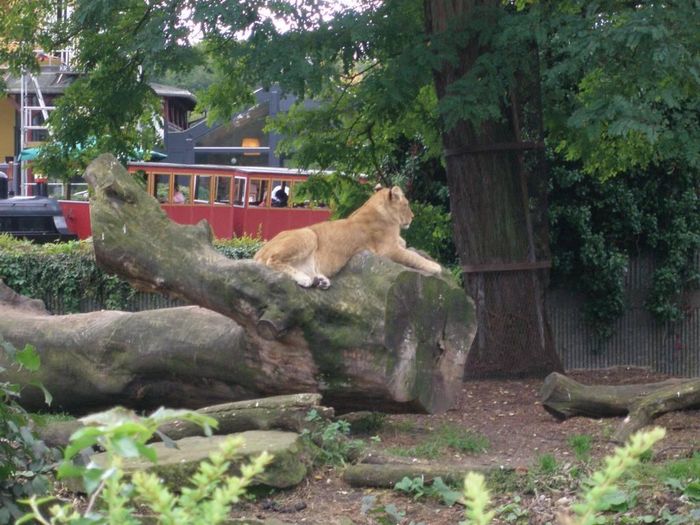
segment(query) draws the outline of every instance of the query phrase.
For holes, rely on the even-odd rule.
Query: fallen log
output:
[[[301,289],[290,278],[249,260],[232,261],[215,251],[209,224],[179,225],[169,220],[155,199],[142,190],[134,178],[110,155],[102,155],[88,167],[85,177],[92,188],[91,217],[96,261],[103,269],[121,276],[138,288],[182,298],[234,320],[235,324],[211,316],[208,326],[220,336],[215,347],[194,340],[200,318],[215,314],[195,309],[173,309],[138,313],[108,312],[56,317],[31,315],[5,304],[4,311],[12,312],[13,320],[0,329],[14,344],[34,343],[46,364],[41,378],[48,384],[61,384],[62,400],[72,397],[73,405],[82,406],[109,393],[112,400],[131,399],[124,391],[135,386],[149,392],[149,400],[170,406],[204,407],[210,381],[229,396],[227,401],[301,392],[321,392],[325,405],[348,410],[360,409],[441,412],[450,408],[461,384],[465,359],[476,329],[473,303],[458,285],[443,276],[428,276],[367,252],[356,255],[336,277],[330,290]],[[87,375],[99,378],[106,386],[72,372],[80,361]],[[227,348],[225,331],[233,335],[235,325],[241,331]],[[184,376],[191,379],[183,382],[183,395],[173,392]],[[198,401],[181,404],[182,397]]]
[[[334,412],[332,408],[320,406],[321,395],[317,394],[293,394],[221,404],[202,408],[195,411],[211,417],[217,421],[218,426],[212,430],[214,435],[224,435],[253,430],[279,430],[295,432],[300,434],[305,430],[315,430],[321,423],[309,421],[309,411],[314,410],[322,422],[333,418]],[[83,426],[82,420],[76,420],[54,422],[44,425],[37,425],[35,431],[47,445],[65,447],[69,442],[70,436]],[[158,431],[172,440],[204,435],[202,427],[188,421],[177,420],[161,426]],[[156,434],[155,439],[160,439]]]
[[[555,417],[561,420],[576,416],[601,417],[627,416],[620,425],[612,437],[614,441],[623,442],[634,432],[647,425],[658,416],[671,411],[700,407],[700,379],[673,379],[657,383],[630,385],[584,385],[558,373],[552,373],[546,378],[540,391],[540,398],[543,408]]]
[[[264,363],[261,356],[249,353],[242,329],[228,318],[198,307],[184,307],[133,313],[114,311],[103,311],[81,314],[53,316],[38,302],[27,302],[0,282],[0,335],[19,349],[28,343],[36,347],[41,359],[41,367],[35,375],[9,366],[4,352],[0,352],[0,366],[7,369],[2,375],[4,379],[26,385],[35,379],[41,381],[53,396],[52,408],[77,413],[82,413],[119,404],[135,408],[150,409],[165,404],[178,407],[195,408],[221,403],[235,399],[257,397],[258,390],[270,388],[281,380],[274,367],[276,361]],[[26,408],[46,410],[43,394],[39,389],[28,387],[22,391],[21,402]],[[248,367],[254,365],[257,372],[254,376]],[[295,380],[291,370],[289,380]]]
[[[310,410],[314,410],[321,419],[326,420],[333,418],[334,414],[333,409],[319,405],[322,396],[315,394],[295,394],[228,403],[203,408],[196,411],[215,419],[218,423],[218,427],[214,430],[214,434],[230,434],[252,430],[281,430],[301,433],[306,429],[313,429],[318,425],[310,422],[308,418]],[[203,434],[202,427],[188,421],[175,421],[160,427],[160,431],[171,439],[175,440]]]
[[[394,485],[405,477],[412,478],[421,477],[427,484],[439,477],[447,483],[461,486],[467,473],[472,471],[485,473],[493,469],[480,464],[468,465],[448,465],[414,464],[395,463],[377,464],[358,463],[347,467],[343,473],[343,480],[351,486],[360,487],[394,488]]]

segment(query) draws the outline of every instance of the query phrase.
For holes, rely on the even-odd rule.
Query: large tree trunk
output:
[[[525,166],[542,166],[542,152],[535,153],[535,162],[524,162],[524,152],[520,146],[524,106],[532,113],[538,113],[538,88],[535,53],[524,50],[523,63],[531,64],[530,76],[524,76],[511,94],[503,93],[503,98],[511,100],[501,108],[503,121],[484,121],[477,129],[469,122],[461,121],[442,135],[447,161],[447,175],[457,251],[465,270],[467,290],[477,303],[478,332],[469,355],[466,370],[466,377],[543,375],[563,368],[555,351],[544,303],[547,269],[534,269],[549,258],[546,225],[545,179],[541,175],[526,177]],[[501,0],[446,2],[438,0],[425,0],[427,32],[438,42],[443,32],[465,30],[468,22],[475,16],[492,17],[493,30],[500,10]],[[449,97],[452,85],[469,73],[478,57],[489,50],[479,47],[479,36],[475,35],[458,50],[460,60],[456,63],[446,61],[434,74],[438,97],[442,101]],[[531,203],[535,203],[536,211],[530,212]]]
[[[154,402],[172,405],[190,396],[201,407],[209,384],[215,385],[206,403],[299,392],[320,392],[325,403],[336,407],[439,412],[450,408],[461,383],[466,355],[476,330],[472,303],[458,286],[440,277],[427,276],[369,253],[358,254],[335,279],[331,290],[301,289],[289,278],[251,261],[231,261],[212,248],[209,225],[185,226],[169,221],[156,201],[145,193],[113,156],[103,155],[90,165],[85,175],[94,193],[90,206],[96,262],[142,288],[177,296],[231,318],[239,324],[197,307],[137,313],[109,312],[54,317],[16,309],[16,303],[7,302],[0,317],[0,332],[14,344],[34,343],[44,358],[44,380],[49,388],[74,393],[73,403],[124,399],[134,405],[131,393],[148,392]],[[68,394],[60,398],[67,404]]]

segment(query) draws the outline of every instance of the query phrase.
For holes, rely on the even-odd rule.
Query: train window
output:
[[[173,194],[173,203],[178,204],[185,204],[191,202],[191,183],[192,175],[175,174]]]
[[[231,204],[231,177],[225,176],[218,176],[217,178],[215,199],[215,203],[222,204]]]
[[[234,182],[234,197],[233,204],[236,206],[243,206],[244,204],[246,185],[246,179],[242,177],[235,177]]]
[[[195,203],[204,204],[209,204],[211,196],[211,175],[196,175],[194,181],[195,179],[195,184],[194,195]]]
[[[161,203],[165,203],[169,201],[170,191],[170,174],[155,174],[154,179],[153,196]]]
[[[249,205],[254,206],[264,207],[268,206],[269,198],[268,192],[269,180],[253,179],[250,182]]]
[[[290,181],[273,180],[271,184],[272,188],[271,195],[271,207],[286,207],[289,205],[290,187]]]

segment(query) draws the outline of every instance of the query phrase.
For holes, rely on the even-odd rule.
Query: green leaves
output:
[[[697,24],[688,24],[697,8],[693,2],[677,3],[671,8],[654,2],[631,6],[619,2],[597,3],[573,1],[552,8],[543,19],[548,36],[544,46],[544,71],[545,114],[552,141],[568,160],[580,160],[586,172],[605,179],[632,169],[667,162],[679,163],[697,171],[700,140],[697,119],[687,119],[700,108],[699,90],[700,40]]]
[[[20,366],[25,368],[33,372],[38,370],[40,366],[40,357],[35,348],[31,345],[27,344],[22,350],[18,351],[15,355],[15,360]]]
[[[440,500],[447,506],[453,506],[456,502],[461,500],[461,493],[452,489],[444,483],[441,477],[437,477],[430,483],[426,483],[423,477],[416,477],[412,479],[408,477],[405,477],[394,485],[394,490],[408,494],[413,496],[416,500],[424,496],[436,498]]]
[[[693,255],[700,245],[700,202],[696,190],[700,173],[668,165],[628,171],[604,182],[587,175],[575,164],[564,163],[554,158],[552,162],[552,186],[549,193],[550,238],[554,262],[553,280],[557,284],[564,283],[584,293],[586,297],[585,314],[587,322],[604,338],[610,334],[610,326],[624,310],[624,278],[629,258],[653,254],[656,264],[652,286],[646,301],[647,308],[660,322],[681,319],[681,290],[696,284],[697,276],[693,266]]]
[[[23,514],[16,503],[17,498],[45,494],[50,486],[46,474],[51,470],[56,459],[56,451],[47,447],[44,443],[36,438],[31,429],[29,415],[16,401],[23,385],[0,381],[0,457],[0,524],[11,523]],[[40,358],[35,348],[28,344],[19,351],[11,344],[0,337],[0,360],[7,368],[14,367],[36,373],[40,366]],[[43,389],[50,401],[50,395],[38,381],[31,382]],[[7,369],[0,366],[0,373]]]

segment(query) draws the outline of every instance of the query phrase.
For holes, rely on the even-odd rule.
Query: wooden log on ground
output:
[[[447,483],[461,486],[465,476],[469,471],[487,472],[489,468],[479,464],[465,466],[461,465],[454,466],[446,465],[416,464],[391,463],[387,464],[374,464],[360,463],[346,467],[343,473],[343,481],[354,487],[368,487],[391,488],[405,477],[413,478],[420,477],[427,483],[432,482],[435,478],[440,477]]]
[[[324,420],[331,419],[334,415],[333,409],[326,407],[320,406],[321,395],[317,394],[295,394],[221,404],[196,410],[198,412],[214,418],[219,424],[214,434],[230,434],[252,430],[282,430],[300,433],[304,430],[314,428],[317,424],[312,424],[308,419],[309,412],[313,409]],[[173,440],[202,434],[202,428],[188,421],[176,421],[163,426],[159,430]]]
[[[544,408],[555,417],[562,420],[574,416],[598,417],[627,416],[615,432],[612,439],[619,442],[625,441],[631,434],[650,423],[656,417],[670,411],[700,407],[700,379],[673,379],[657,383],[629,385],[584,385],[558,373],[552,373],[545,380],[540,392],[540,399]]]
[[[476,330],[473,303],[456,283],[440,276],[428,276],[367,252],[356,255],[336,277],[330,290],[301,289],[290,278],[251,261],[231,261],[213,249],[211,230],[205,221],[195,226],[177,224],[169,220],[155,199],[142,190],[136,180],[110,155],[103,155],[90,165],[85,176],[92,189],[91,218],[96,259],[101,267],[130,281],[138,288],[180,297],[234,320],[243,334],[241,348],[227,349],[224,335],[216,348],[196,344],[189,332],[197,329],[194,310],[171,309],[135,314],[108,312],[56,317],[31,315],[14,309],[12,326],[0,325],[0,331],[15,344],[33,343],[48,365],[42,374],[47,383],[60,383],[66,395],[73,389],[75,406],[106,393],[119,400],[123,389],[136,386],[149,391],[151,400],[170,406],[182,406],[172,402],[173,388],[161,389],[160,384],[175,385],[183,375],[199,379],[200,390],[188,393],[194,400],[206,393],[209,380],[226,387],[230,400],[303,392],[318,392],[324,396],[324,404],[348,410],[360,409],[440,412],[450,408],[461,386],[464,363]],[[73,374],[76,360],[82,362],[87,374],[98,377],[106,386]],[[217,321],[231,333],[235,325]],[[170,336],[165,331],[180,324],[180,329]],[[171,354],[165,342],[176,346]],[[221,336],[222,327],[211,326]]]
[[[320,405],[321,396],[317,394],[293,394],[221,404],[202,408],[195,411],[213,417],[218,422],[218,426],[212,430],[214,435],[224,435],[253,430],[280,430],[301,433],[306,429],[313,430],[323,423],[308,421],[308,413],[314,409],[323,422],[334,417],[334,409]],[[80,419],[52,422],[45,425],[37,425],[35,429],[44,442],[51,446],[66,446],[71,435],[84,425]],[[158,431],[174,441],[186,437],[203,435],[203,428],[188,421],[174,421],[160,427]]]

